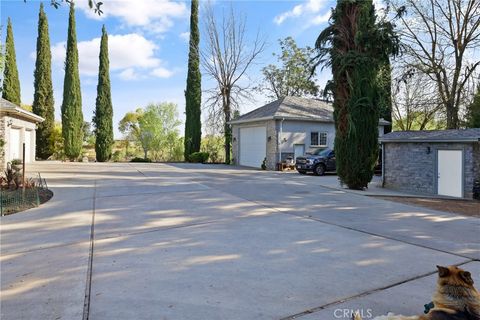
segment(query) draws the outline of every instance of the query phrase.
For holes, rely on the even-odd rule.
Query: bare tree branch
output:
[[[470,57],[480,45],[480,0],[427,0],[423,1],[409,0],[394,0],[394,7],[405,7],[408,14],[400,16],[401,26],[401,34],[406,50],[406,58],[412,66],[426,75],[436,86],[437,93],[440,98],[443,109],[446,116],[448,128],[458,128],[460,124],[459,111],[465,107],[465,92],[470,90],[467,86],[479,67],[478,56],[475,62],[469,62]]]
[[[215,88],[206,90],[206,106],[209,115],[208,124],[217,128],[223,127],[223,133],[225,137],[225,162],[230,163],[231,137],[231,128],[229,123],[232,117],[233,112],[238,109],[243,100],[252,98],[250,86],[241,81],[247,77],[247,72],[265,48],[265,41],[257,34],[255,40],[251,43],[247,43],[246,34],[246,20],[234,12],[232,6],[228,15],[224,13],[220,25],[216,19],[212,7],[208,4],[205,8],[205,17],[206,43],[201,51],[201,58],[202,66],[206,75],[216,82]]]

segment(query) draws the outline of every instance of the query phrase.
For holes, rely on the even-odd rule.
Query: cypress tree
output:
[[[80,155],[82,149],[83,137],[83,122],[82,103],[79,72],[78,65],[78,53],[76,35],[74,3],[70,4],[68,33],[66,59],[65,64],[65,74],[63,92],[63,100],[61,109],[62,113],[62,135],[64,139],[64,151],[66,156],[71,160],[77,159]]]
[[[21,105],[20,89],[20,85],[17,66],[16,61],[16,55],[15,50],[13,33],[12,26],[10,18],[8,18],[7,31],[5,46],[5,56],[4,77],[3,82],[2,97],[7,100],[19,106]]]
[[[36,62],[34,74],[34,98],[32,106],[32,111],[36,114],[44,118],[44,122],[38,124],[36,135],[36,155],[41,159],[46,159],[52,155],[54,151],[54,142],[51,138],[55,124],[54,113],[54,99],[51,72],[51,57],[48,22],[43,7],[43,2],[40,6],[38,29]]]
[[[371,0],[338,0],[336,7],[332,12],[331,23],[319,36],[316,43],[316,47],[319,51],[320,62],[328,55],[327,64],[331,66],[333,75],[334,115],[336,132],[335,145],[337,172],[342,183],[346,184],[350,189],[364,189],[371,180],[378,152],[378,135],[379,105],[381,97],[379,93],[379,73],[390,55],[398,53],[398,38],[394,33],[392,24],[384,21],[376,23],[375,9]]]
[[[390,62],[389,57],[385,57],[388,59],[384,61],[380,68],[377,80],[378,82],[378,105],[380,113],[380,117],[389,122],[392,123],[392,112],[391,89],[391,66]],[[384,127],[384,134],[392,132],[392,126],[391,124]]]
[[[100,61],[99,66],[96,105],[94,120],[96,138],[95,143],[96,159],[100,162],[108,161],[111,157],[113,141],[113,109],[112,105],[110,84],[109,69],[108,44],[108,36],[105,27],[103,25],[99,59]]]
[[[190,29],[190,44],[188,66],[187,84],[185,93],[186,103],[186,117],[185,128],[184,151],[185,160],[188,160],[189,154],[200,151],[201,137],[201,75],[199,67],[200,62],[199,51],[199,47],[200,35],[198,25],[198,0],[191,0],[191,6]]]

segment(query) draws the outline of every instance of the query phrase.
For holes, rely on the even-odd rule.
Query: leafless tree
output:
[[[465,96],[465,91],[480,64],[478,53],[474,51],[480,47],[480,0],[392,0],[395,9],[405,12],[400,17],[400,34],[405,47],[405,55],[410,61],[411,66],[422,72],[435,84],[438,97],[440,98],[447,122],[447,128],[453,129],[460,127],[459,115]]]
[[[242,100],[251,98],[251,90],[254,88],[249,85],[249,81],[245,81],[248,69],[252,66],[265,47],[265,42],[258,33],[252,42],[247,42],[246,35],[246,20],[234,12],[232,7],[228,15],[224,13],[221,21],[217,21],[211,6],[207,5],[205,9],[205,29],[206,35],[202,37],[205,41],[201,51],[201,61],[205,74],[216,82],[215,87],[206,91],[206,106],[209,110],[209,122],[214,124],[223,126],[223,132],[225,139],[225,162],[230,164],[231,138],[231,129],[230,122],[234,111],[238,109]]]
[[[439,125],[445,124],[441,116],[442,103],[437,94],[436,90],[435,83],[431,82],[425,74],[419,72],[413,68],[406,66],[399,66],[398,64],[394,66],[393,78],[395,79],[392,84],[392,114],[394,122],[394,126],[396,130],[413,130],[440,129]]]

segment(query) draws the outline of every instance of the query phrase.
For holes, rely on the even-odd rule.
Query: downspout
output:
[[[383,189],[385,186],[385,152],[384,147],[385,145],[382,141],[381,145],[382,161],[382,168],[381,172],[382,174],[381,185]]]
[[[286,119],[282,118],[280,122],[280,132],[279,139],[277,139],[278,151],[278,155],[279,161],[277,162],[281,163],[281,156],[282,152],[281,148],[283,132],[283,121]]]

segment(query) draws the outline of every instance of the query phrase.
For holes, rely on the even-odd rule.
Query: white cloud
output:
[[[122,23],[130,27],[141,27],[149,31],[157,33],[162,33],[173,27],[173,20],[177,18],[182,18],[187,16],[187,8],[185,2],[176,2],[168,0],[110,0],[104,2],[101,7],[103,14],[101,15],[95,14],[93,10],[88,7],[88,1],[77,1],[75,5],[85,12],[86,16],[93,19],[102,20],[112,16],[120,19]]]
[[[329,21],[331,15],[331,11],[330,10],[322,14],[318,15],[311,20],[311,24],[314,25],[318,25]]]
[[[318,13],[321,9],[325,6],[326,0],[306,0],[305,2],[295,6],[289,11],[282,13],[274,18],[274,22],[279,25],[283,23],[286,19],[291,18],[295,18],[306,15],[310,15]]]
[[[123,70],[120,74],[119,72],[119,77],[123,80],[129,81],[133,80],[137,80],[141,78],[140,74],[136,72],[134,68],[130,68]]]
[[[189,41],[190,37],[190,32],[184,32],[180,34],[179,37],[183,40],[187,42]]]
[[[122,70],[120,77],[127,80],[138,79],[138,69],[160,68],[161,60],[155,57],[155,52],[157,48],[156,44],[140,35],[135,33],[123,35],[109,35],[109,48],[110,70],[115,71]],[[92,76],[97,75],[99,59],[100,38],[95,38],[88,41],[80,41],[77,45],[79,53],[79,70],[82,75]],[[62,42],[55,44],[52,48],[52,61],[58,65],[63,66],[64,64],[66,52],[66,42]]]
[[[159,68],[155,68],[151,73],[151,75],[161,78],[170,78],[174,73],[175,72],[165,69],[167,68],[160,67]]]

